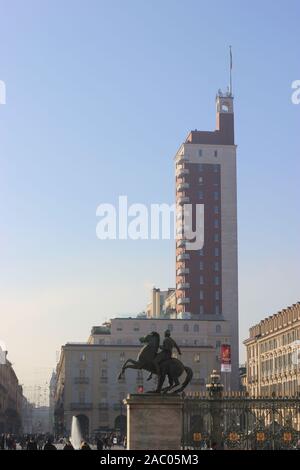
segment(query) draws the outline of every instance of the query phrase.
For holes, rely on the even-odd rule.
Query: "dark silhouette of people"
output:
[[[57,449],[53,443],[52,442],[50,438],[49,438],[44,446],[43,450],[57,450]]]
[[[96,443],[97,450],[103,450],[104,444],[101,438],[99,438],[101,437],[97,438]]]
[[[91,449],[88,443],[86,442],[82,442],[80,449],[81,450],[91,450]]]
[[[37,442],[35,441],[33,437],[30,437],[30,438],[27,444],[26,450],[38,450]]]
[[[74,448],[70,441],[66,441],[65,446],[64,444],[63,450],[74,450]]]

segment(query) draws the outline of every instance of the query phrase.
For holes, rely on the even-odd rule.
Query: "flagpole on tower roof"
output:
[[[229,91],[231,97],[232,95],[232,47],[230,44],[229,48],[230,54],[230,80]]]

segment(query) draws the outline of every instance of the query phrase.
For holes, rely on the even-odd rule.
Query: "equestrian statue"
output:
[[[180,349],[174,340],[171,336],[170,330],[166,330],[163,345],[160,347],[160,336],[157,332],[153,332],[144,337],[140,338],[140,342],[144,345],[137,356],[137,360],[129,359],[125,362],[117,379],[121,379],[125,376],[125,369],[147,370],[150,374],[147,380],[152,379],[152,374],[156,374],[158,378],[156,390],[149,392],[152,393],[167,393],[171,391],[176,394],[182,392],[190,382],[193,376],[193,372],[191,368],[183,365],[181,361],[176,358],[172,357],[172,353],[173,349],[176,349],[178,354],[181,355]],[[180,385],[179,379],[184,372],[186,373],[186,377],[183,383]],[[169,382],[167,386],[163,387],[166,376]]]

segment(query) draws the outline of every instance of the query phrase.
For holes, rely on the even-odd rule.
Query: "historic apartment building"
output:
[[[247,349],[247,389],[251,396],[270,396],[274,394],[278,396],[294,396],[298,394],[300,390],[299,384],[300,380],[299,352],[300,348],[300,302],[299,302],[263,320],[249,329],[249,337],[244,343]]]
[[[216,131],[191,131],[175,156],[176,170],[176,217],[177,221],[176,262],[176,306],[177,318],[190,318],[202,320],[211,319],[215,320],[224,319],[228,321],[230,326],[232,363],[231,384],[232,389],[238,390],[239,377],[238,366],[238,282],[237,237],[236,148],[234,137],[234,121],[233,98],[231,91],[223,94],[220,90],[216,97]],[[204,246],[200,249],[192,249],[182,228],[188,226],[194,230],[196,226],[196,205],[204,205]]]
[[[18,381],[16,374],[10,362],[7,359],[5,364],[0,364],[0,433],[18,433],[22,428],[22,414],[23,400],[24,400],[22,388]]]
[[[166,318],[116,318],[107,324],[93,328],[87,343],[68,343],[62,347],[60,359],[56,371],[55,414],[55,429],[57,434],[70,434],[72,417],[77,416],[85,433],[90,435],[97,432],[117,429],[124,433],[126,409],[123,404],[123,400],[128,394],[154,389],[156,385],[154,380],[147,382],[148,373],[127,369],[125,379],[117,380],[118,375],[125,361],[130,358],[135,359],[142,345],[138,339],[154,330],[160,333],[162,342],[164,331],[168,328],[182,351],[181,361],[193,369],[194,375],[192,382],[187,390],[194,391],[204,391],[206,383],[213,369],[220,369],[219,358],[221,344],[230,342],[229,325],[223,318],[212,320],[174,320]],[[181,382],[185,379],[183,375]]]

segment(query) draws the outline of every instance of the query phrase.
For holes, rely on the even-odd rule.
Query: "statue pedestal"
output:
[[[183,400],[178,396],[174,396],[150,394],[131,394],[123,401],[127,406],[127,450],[181,450]]]

